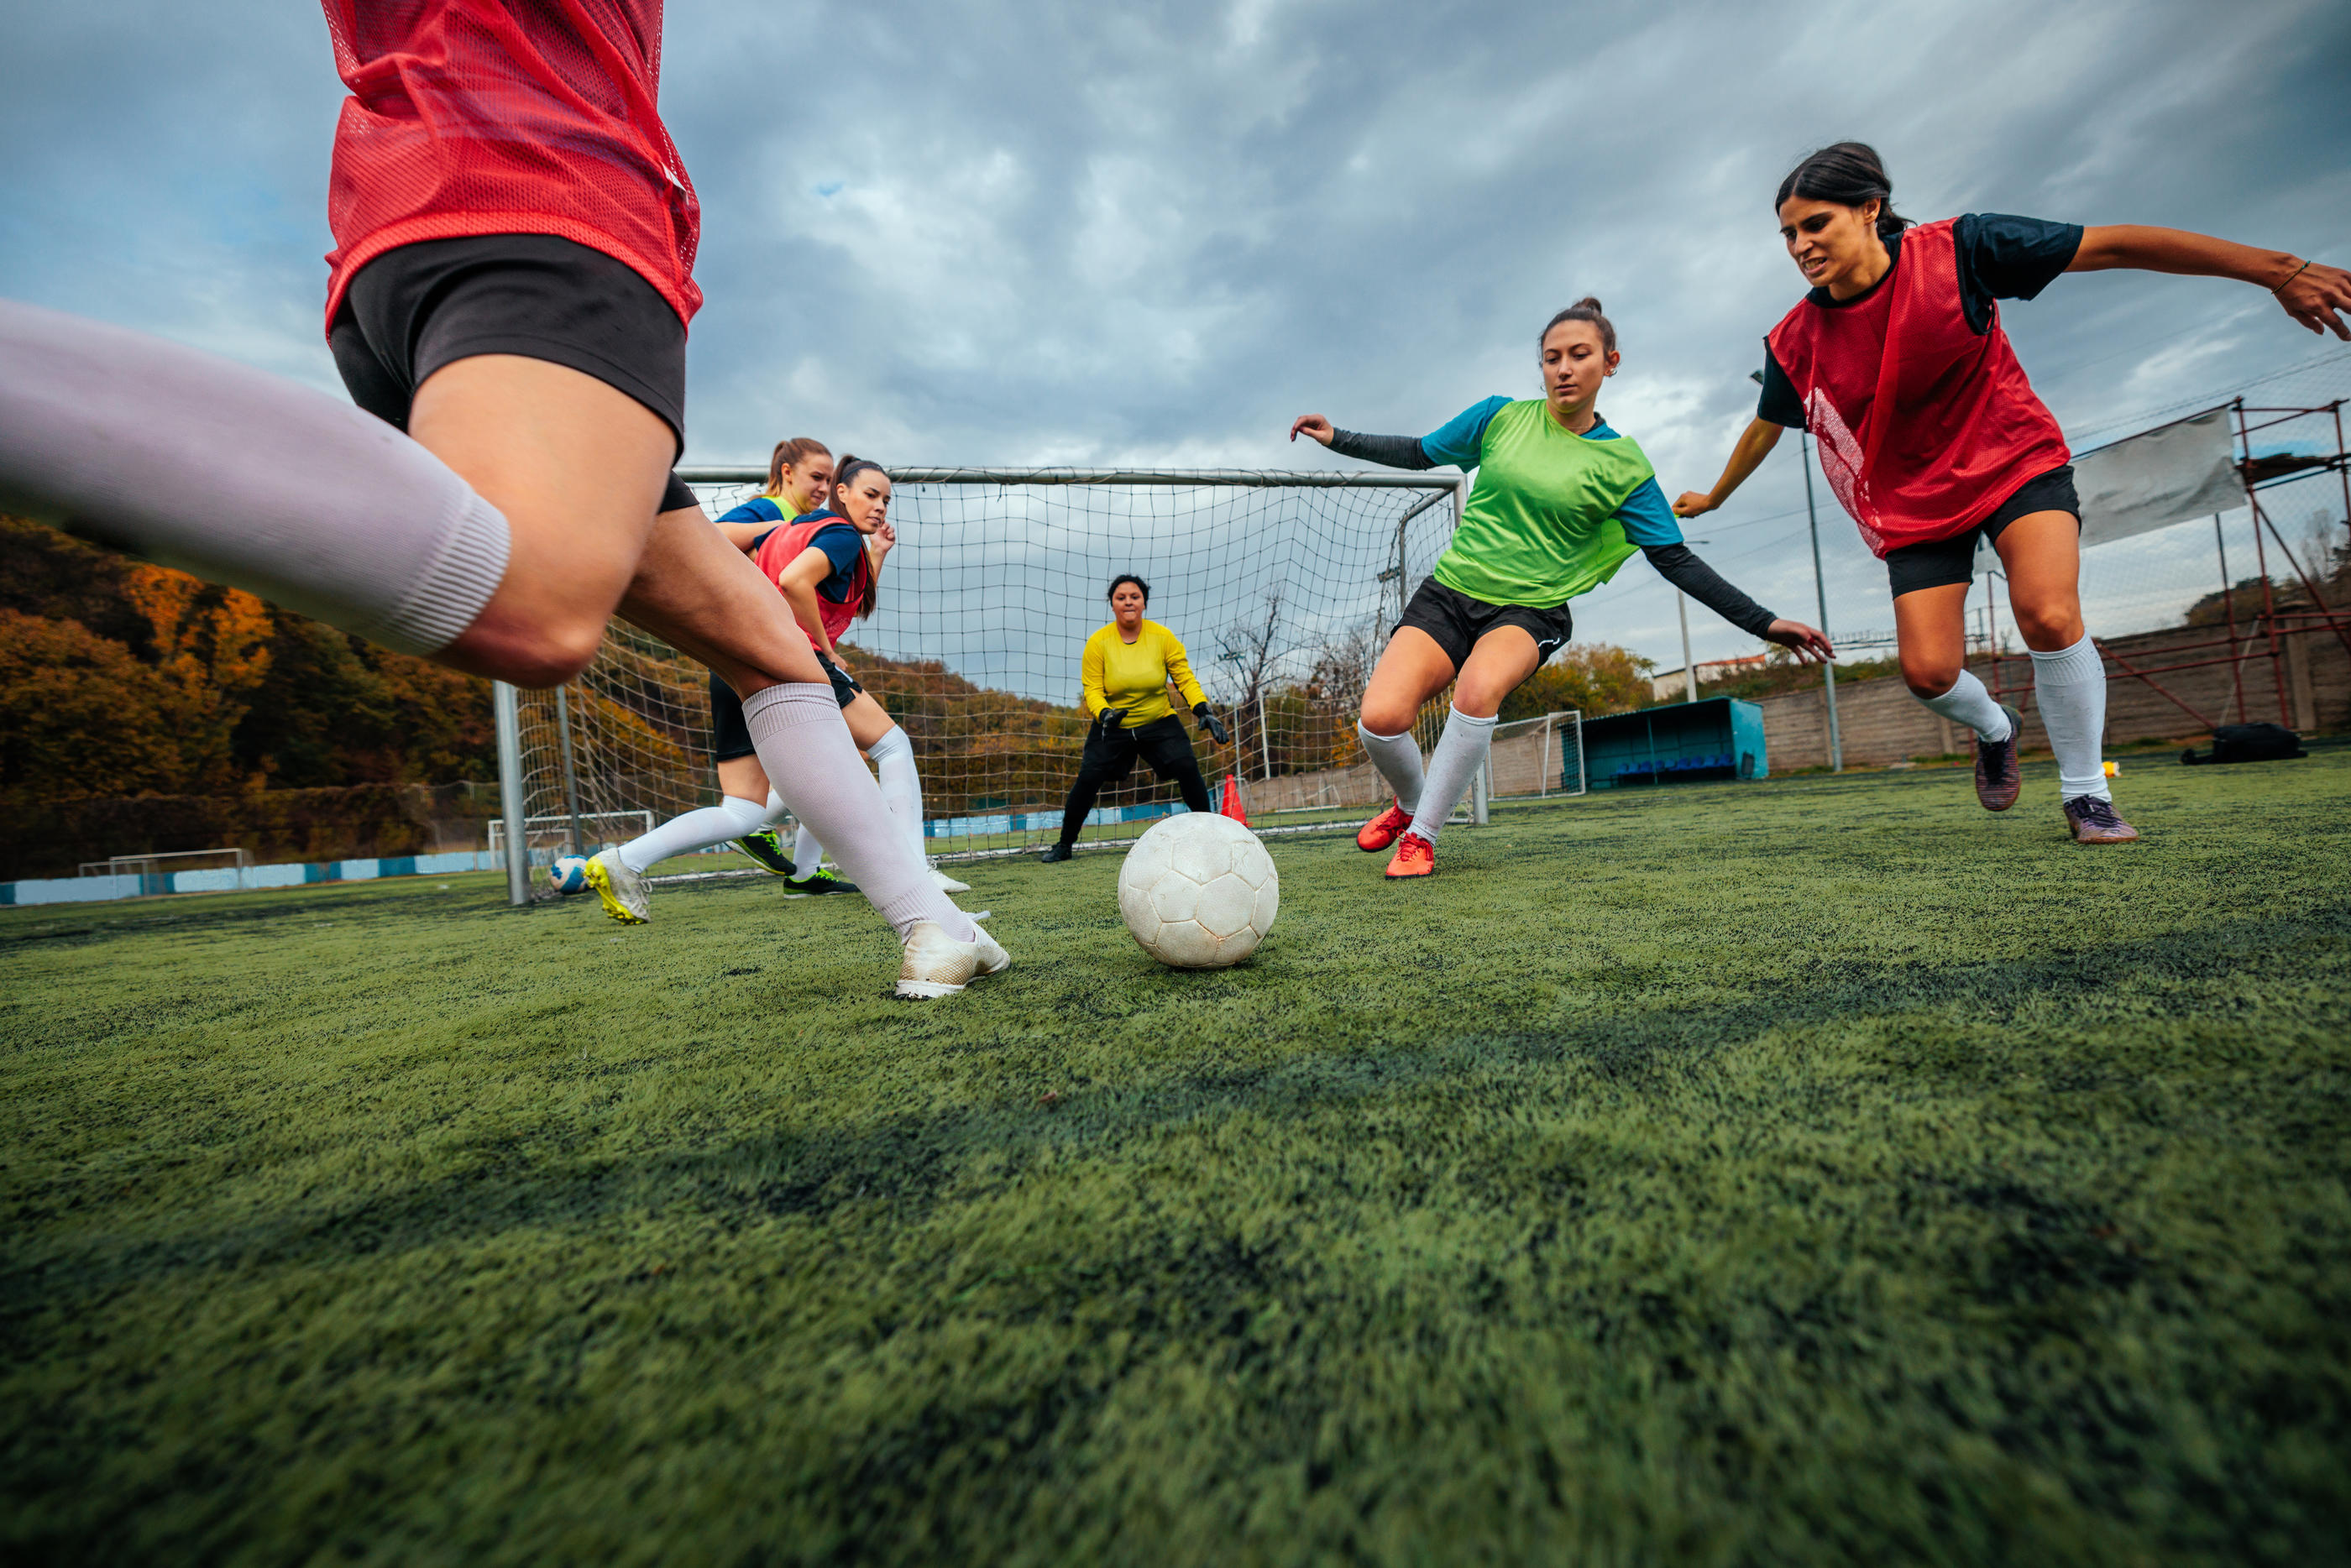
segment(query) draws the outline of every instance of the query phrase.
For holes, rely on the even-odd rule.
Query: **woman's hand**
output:
[[[2314,333],[2334,332],[2337,337],[2351,340],[2351,328],[2347,328],[2336,312],[2351,312],[2351,271],[2312,262],[2289,282],[2276,290],[2276,298],[2289,315]]]
[[[1717,504],[1710,493],[1685,492],[1673,502],[1671,509],[1677,517],[1686,519],[1697,516],[1716,509]]]
[[[1335,434],[1334,428],[1325,417],[1319,414],[1306,414],[1295,420],[1290,431],[1290,438],[1293,442],[1302,433],[1326,446],[1330,445]]]
[[[1193,711],[1199,724],[1207,730],[1218,747],[1230,745],[1231,741],[1230,732],[1223,722],[1219,721],[1207,703],[1195,704]]]
[[[893,524],[885,520],[877,525],[868,541],[867,547],[872,566],[878,570],[898,541]]]
[[[1834,648],[1824,633],[1806,624],[1782,618],[1773,620],[1764,633],[1766,639],[1792,650],[1799,664],[1829,662],[1834,656]]]

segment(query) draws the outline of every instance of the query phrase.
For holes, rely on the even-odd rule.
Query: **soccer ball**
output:
[[[555,893],[567,896],[587,891],[589,885],[585,876],[587,860],[577,855],[567,855],[559,857],[549,866],[548,874],[550,887]]]
[[[1234,819],[1213,814],[1184,814],[1171,816],[1147,830],[1127,854],[1118,879],[1119,907],[1129,930],[1146,952],[1169,967],[1190,969],[1222,968],[1246,961],[1270,929],[1279,908],[1279,877],[1270,857],[1253,832]]]

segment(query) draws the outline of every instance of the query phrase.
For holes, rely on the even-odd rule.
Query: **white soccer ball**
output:
[[[1170,967],[1194,969],[1228,967],[1248,959],[1272,927],[1279,907],[1279,877],[1270,857],[1254,833],[1232,818],[1214,814],[1181,814],[1151,826],[1128,852],[1118,879],[1119,909],[1131,933],[1147,953]]]
[[[558,858],[549,867],[549,885],[556,893],[568,896],[587,891],[589,885],[586,878],[587,859],[577,855],[566,855]]]

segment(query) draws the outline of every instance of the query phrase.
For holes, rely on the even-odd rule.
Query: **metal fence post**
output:
[[[529,903],[528,852],[525,826],[526,808],[520,748],[518,694],[517,688],[502,680],[494,682],[494,705],[507,890],[510,905],[520,907]]]

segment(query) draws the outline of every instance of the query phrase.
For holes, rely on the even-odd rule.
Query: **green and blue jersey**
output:
[[[1542,399],[1512,400],[1497,395],[1473,406],[1420,441],[1429,461],[1478,471],[1464,515],[1433,575],[1444,586],[1489,604],[1550,608],[1557,607],[1608,581],[1638,548],[1679,545],[1684,538],[1646,455],[1635,441],[1598,421],[1582,436],[1562,428]]]

